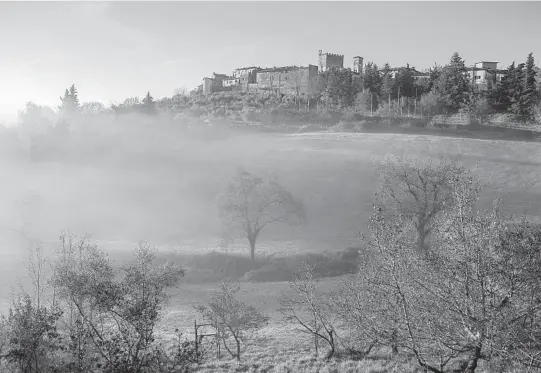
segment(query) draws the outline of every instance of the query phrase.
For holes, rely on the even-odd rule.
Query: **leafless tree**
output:
[[[284,293],[279,300],[280,304],[279,311],[282,315],[285,322],[296,326],[298,331],[308,334],[313,337],[315,350],[317,355],[319,349],[319,341],[324,340],[330,349],[326,358],[331,358],[336,351],[337,341],[337,334],[334,325],[335,320],[333,311],[329,303],[327,296],[318,289],[319,280],[314,271],[315,266],[303,263],[300,268],[299,272],[296,276],[290,283],[290,287],[293,291],[293,295],[289,296]]]
[[[200,306],[196,307],[203,317],[217,326],[217,331],[222,341],[224,346],[231,356],[240,361],[241,357],[241,344],[245,343],[252,333],[258,330],[267,324],[269,319],[254,307],[245,303],[237,298],[236,294],[240,290],[239,286],[233,284],[227,279],[221,282],[219,290],[215,292],[207,306]],[[227,342],[233,338],[235,347],[232,349]]]
[[[81,114],[89,116],[93,115],[100,114],[106,111],[104,104],[98,101],[89,101],[91,102],[86,102],[81,105]]]
[[[531,348],[522,350],[518,346],[534,345],[538,339],[530,333],[524,333],[526,325],[539,332],[539,296],[535,294],[539,284],[534,267],[525,260],[533,261],[534,251],[520,239],[511,244],[505,239],[509,234],[497,202],[491,211],[475,212],[474,206],[479,197],[479,187],[468,178],[457,177],[448,180],[449,199],[453,204],[442,211],[432,233],[438,237],[438,247],[429,256],[419,252],[415,233],[418,229],[417,222],[406,215],[386,213],[384,206],[377,205],[369,226],[371,235],[369,249],[374,253],[359,270],[362,275],[359,287],[360,292],[369,295],[366,299],[370,304],[361,308],[363,321],[368,319],[379,340],[412,353],[423,368],[434,373],[443,373],[450,362],[463,360],[463,373],[474,373],[481,360],[490,361],[497,357],[520,354],[523,362],[536,359]],[[515,254],[524,250],[530,254],[513,255],[512,246]]]
[[[285,188],[271,177],[264,179],[240,169],[230,181],[226,189],[219,198],[219,205],[220,217],[225,228],[228,233],[246,238],[249,242],[251,259],[255,261],[256,242],[262,230],[269,225],[276,223],[286,223],[292,225],[302,224],[306,216],[304,205]]]
[[[437,221],[444,211],[454,205],[454,195],[452,189],[452,182],[462,179],[462,184],[480,186],[474,174],[455,159],[417,160],[413,158],[393,155],[383,159],[379,164],[378,170],[382,180],[381,190],[377,195],[378,202],[388,213],[401,216],[412,220],[415,226],[418,240],[418,246],[421,251],[427,249],[429,237],[432,233]]]

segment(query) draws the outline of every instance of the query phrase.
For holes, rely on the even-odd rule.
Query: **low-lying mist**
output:
[[[540,152],[538,144],[395,135],[357,134],[324,134],[280,135],[250,132],[218,124],[196,123],[180,124],[166,116],[158,117],[139,115],[101,115],[69,120],[65,125],[4,128],[0,130],[1,157],[0,162],[0,253],[4,296],[12,279],[21,273],[26,250],[38,242],[55,242],[63,229],[79,234],[90,233],[93,239],[114,250],[131,248],[136,241],[145,240],[160,247],[187,247],[193,250],[217,246],[221,231],[215,197],[238,166],[255,173],[275,173],[280,182],[305,203],[308,215],[307,225],[301,229],[275,225],[261,235],[261,244],[273,242],[274,247],[290,248],[293,241],[298,250],[340,250],[359,244],[358,236],[371,212],[376,183],[374,161],[379,157],[392,152],[422,156],[460,155],[467,165],[479,164],[479,172],[489,191],[483,198],[487,203],[498,194],[505,198],[513,213],[521,214],[526,207],[533,214],[541,210]]]

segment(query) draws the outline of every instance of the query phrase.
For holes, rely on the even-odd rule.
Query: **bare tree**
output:
[[[260,313],[256,308],[241,301],[236,296],[240,288],[232,284],[230,280],[227,279],[221,282],[219,290],[215,292],[207,306],[200,306],[196,307],[203,317],[210,321],[216,326],[219,337],[222,341],[224,346],[231,356],[240,361],[241,357],[241,346],[251,334],[264,326],[268,323],[269,318]],[[229,346],[228,341],[232,338],[236,346],[233,349]]]
[[[81,105],[81,114],[90,116],[91,115],[95,115],[100,114],[106,111],[106,109],[104,104],[98,101],[89,101],[91,102],[86,102]]]
[[[418,247],[422,251],[427,249],[428,239],[436,225],[437,221],[443,212],[454,204],[454,195],[452,189],[452,182],[456,180],[462,180],[464,185],[479,185],[472,172],[458,163],[456,159],[420,160],[393,155],[385,158],[380,162],[378,170],[382,178],[381,192],[377,195],[378,202],[388,213],[401,216],[412,220],[416,228]]]
[[[369,248],[375,254],[358,270],[364,272],[359,289],[370,296],[366,298],[371,306],[362,308],[364,320],[370,319],[379,340],[411,352],[423,369],[436,373],[443,373],[450,362],[458,360],[463,362],[461,370],[466,373],[474,373],[481,360],[491,361],[498,357],[519,355],[523,363],[529,358],[534,362],[538,359],[532,348],[524,349],[524,354],[519,346],[536,345],[539,333],[539,287],[538,270],[533,270],[540,260],[535,261],[531,242],[525,244],[523,240],[505,241],[509,234],[497,202],[491,211],[477,213],[473,208],[479,197],[479,187],[468,178],[457,177],[449,180],[451,206],[442,211],[433,232],[438,239],[438,247],[428,256],[419,252],[415,236],[418,226],[408,215],[388,214],[383,206],[377,205],[369,226],[371,235]],[[526,326],[535,329],[534,333],[524,333]]]
[[[327,355],[328,359],[332,357],[336,351],[337,339],[337,335],[334,325],[334,313],[328,302],[328,298],[318,290],[319,280],[314,272],[315,266],[313,266],[303,263],[295,279],[290,282],[290,288],[294,291],[293,296],[282,295],[279,301],[280,302],[279,311],[282,315],[285,322],[297,326],[297,330],[303,333],[309,334],[314,339],[314,347],[317,355],[319,349],[319,341],[324,340],[330,349]]]
[[[225,191],[220,197],[219,206],[220,216],[226,231],[231,234],[238,235],[249,240],[251,260],[255,262],[256,242],[262,230],[272,223],[286,223],[292,225],[297,225],[303,222],[306,216],[304,205],[298,200],[285,188],[279,184],[271,177],[264,179],[240,169],[230,181]]]

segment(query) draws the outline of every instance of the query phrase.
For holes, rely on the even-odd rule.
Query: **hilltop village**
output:
[[[331,53],[324,53],[319,49],[318,58],[318,65],[298,66],[290,66],[263,68],[254,66],[237,68],[230,75],[213,72],[212,76],[203,78],[203,82],[197,89],[200,93],[209,94],[216,92],[237,90],[242,91],[270,91],[285,94],[306,94],[310,95],[316,93],[317,87],[317,78],[320,74],[333,69],[344,70],[344,55]],[[488,89],[505,75],[505,70],[498,69],[498,62],[492,61],[481,61],[467,68],[469,76],[475,84],[482,88]],[[429,73],[419,71],[412,67],[391,67],[391,73],[393,77],[400,70],[407,69],[417,83],[429,78]],[[353,79],[362,79],[364,70],[363,57],[355,56],[353,60],[352,68],[346,68],[352,71]]]

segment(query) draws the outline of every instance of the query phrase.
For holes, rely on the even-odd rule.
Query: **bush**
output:
[[[357,122],[348,122],[340,121],[338,124],[330,128],[331,131],[336,132],[362,132],[364,125],[365,121]]]
[[[262,268],[250,270],[250,271],[246,273],[242,279],[245,281],[254,282],[275,282],[286,281],[290,280],[294,273],[286,266],[277,262],[275,262],[266,265]]]
[[[186,262],[189,269],[187,273],[186,280],[192,282],[199,278],[203,281],[207,281],[206,279],[213,281],[223,276],[230,278],[237,279],[243,277],[246,273],[254,268],[254,264],[250,258],[248,257],[237,255],[231,255],[215,252],[210,252],[212,253],[201,255],[195,255],[189,258],[182,259]],[[259,268],[260,265],[258,260],[255,265]]]
[[[354,261],[356,262],[359,257],[359,253],[361,249],[356,247],[349,247],[339,255],[341,260],[350,261]]]
[[[240,361],[241,357],[241,346],[252,334],[260,329],[268,323],[269,317],[265,316],[256,308],[242,301],[235,296],[241,288],[232,284],[230,280],[225,280],[221,282],[219,290],[214,292],[210,302],[207,306],[198,306],[196,308],[201,315],[215,326],[221,338],[221,342],[230,355]]]
[[[298,132],[301,133],[316,132],[325,131],[326,129],[325,127],[320,124],[308,124],[300,127]]]
[[[254,122],[258,120],[258,116],[256,112],[254,110],[250,109],[243,111],[242,115],[241,115],[243,120],[246,122]]]
[[[202,116],[206,114],[206,109],[202,107],[193,107],[189,109],[186,112],[188,115],[194,118],[199,118]]]

